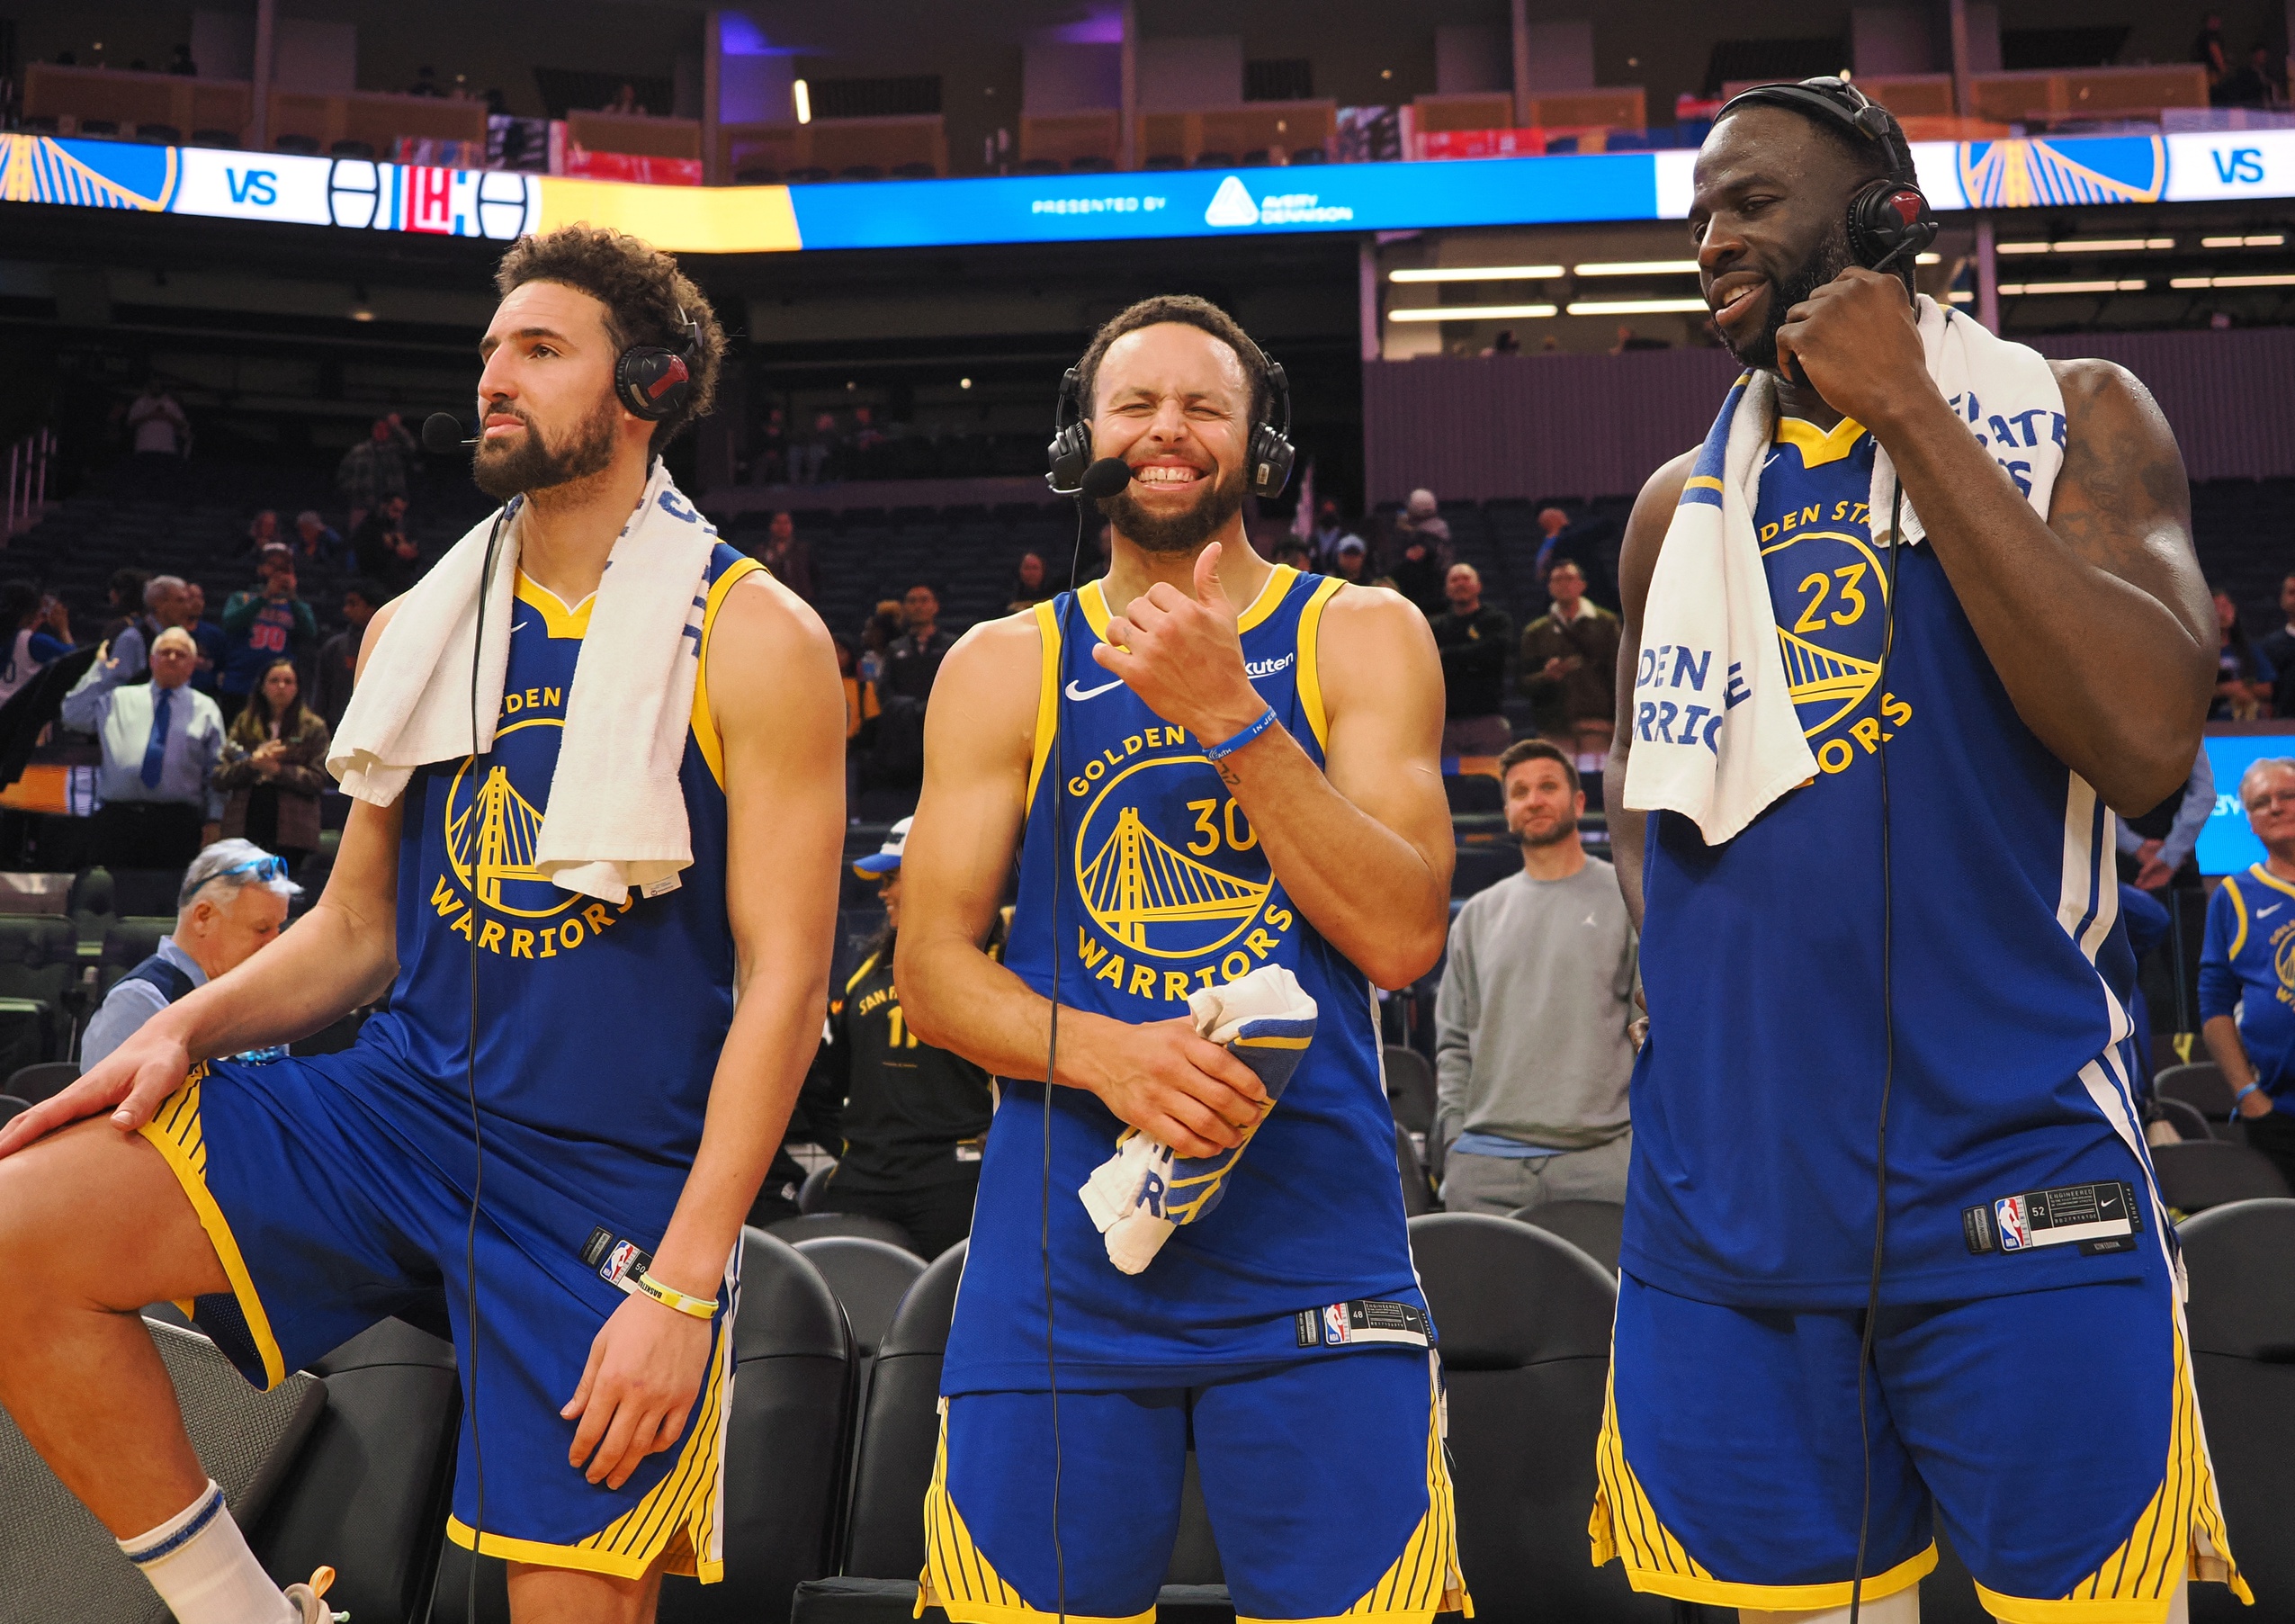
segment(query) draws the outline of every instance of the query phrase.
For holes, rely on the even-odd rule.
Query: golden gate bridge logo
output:
[[[1157,956],[1179,957],[1211,952],[1240,934],[1260,910],[1272,884],[1243,880],[1209,866],[1163,841],[1144,826],[1136,805],[1125,804],[1118,812],[1113,830],[1086,861],[1083,857],[1085,834],[1079,832],[1080,893],[1092,918],[1124,947]],[[1149,939],[1150,927],[1172,927],[1162,933],[1166,946]],[[1195,938],[1170,944],[1172,934]]]
[[[474,794],[462,798],[471,765],[465,762],[448,794],[445,833],[448,858],[458,882],[483,906],[508,915],[540,919],[563,911],[581,900],[578,893],[559,890],[533,863],[543,814],[518,792],[503,765],[490,766]],[[547,906],[524,908],[505,898],[505,886],[519,887],[529,884],[546,887]],[[532,893],[513,889],[509,895],[536,900]],[[519,725],[560,725],[553,722]]]
[[[1814,737],[1825,731],[1860,703],[1879,679],[1879,662],[1829,650],[1780,626],[1779,633],[1790,701],[1797,706],[1838,702],[1837,706],[1814,725],[1805,726],[1805,737]]]

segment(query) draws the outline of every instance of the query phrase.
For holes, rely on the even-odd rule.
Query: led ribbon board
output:
[[[628,229],[672,252],[762,252],[1391,230],[1681,219],[1689,207],[1695,154],[1687,150],[1443,161],[744,187],[650,186],[519,173],[0,134],[0,201],[497,238],[582,220]],[[1939,211],[2295,198],[2295,130],[2050,138],[1914,146],[1922,186]]]

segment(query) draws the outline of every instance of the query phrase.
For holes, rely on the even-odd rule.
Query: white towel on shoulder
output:
[[[611,552],[579,653],[534,864],[561,888],[620,903],[632,886],[650,894],[671,888],[692,857],[685,801],[677,778],[696,686],[708,565],[716,533],[687,503],[657,459],[639,502]],[[493,517],[474,527],[399,602],[331,744],[327,765],[350,795],[385,807],[395,802],[417,767],[490,749],[503,700],[519,552],[519,499],[511,502],[486,597],[487,619],[477,696],[479,736],[473,740],[471,673],[481,569]]]
[[[1708,846],[1730,840],[1780,796],[1818,771],[1790,695],[1753,519],[1760,478],[1776,422],[1776,379],[1768,372],[1747,372],[1733,387],[1699,453],[1669,527],[1643,616],[1624,806],[1634,812],[1672,810],[1696,821]],[[2045,519],[2064,453],[2062,392],[2045,358],[2027,346],[2003,340],[1959,310],[1946,310],[1923,294],[1917,301],[1919,327],[1930,374],[1954,409]],[[1875,547],[1884,547],[1897,478],[1886,451],[1877,450],[1868,507]],[[1903,542],[1915,545],[1925,533],[1908,499],[1902,508]]]

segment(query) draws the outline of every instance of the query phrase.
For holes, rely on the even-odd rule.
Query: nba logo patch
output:
[[[632,1242],[619,1241],[612,1247],[597,1270],[602,1279],[617,1286],[640,1268],[641,1251]]]
[[[1997,1199],[1993,1206],[2000,1245],[2004,1251],[2025,1249],[2031,1243],[2031,1234],[2022,1196]]]
[[[1324,1341],[1326,1345],[1335,1346],[1344,1344],[1352,1340],[1346,1304],[1337,1304],[1327,1306],[1322,1310]]]

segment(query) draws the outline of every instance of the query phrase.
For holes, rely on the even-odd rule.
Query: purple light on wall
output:
[[[1123,40],[1123,12],[1118,5],[1094,5],[1086,7],[1080,19],[1043,30],[1040,37],[1050,42],[1120,44]]]

